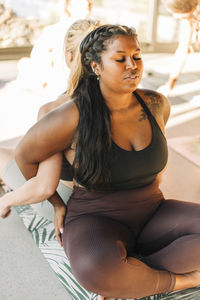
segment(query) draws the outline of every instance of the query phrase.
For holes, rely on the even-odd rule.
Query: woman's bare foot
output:
[[[193,283],[194,287],[199,286],[200,286],[200,271],[192,271],[194,272],[186,273],[185,275],[190,281],[191,279],[191,283]]]
[[[183,289],[196,287],[200,286],[200,271],[194,271],[192,272],[187,273],[180,275],[175,275],[176,277],[176,283],[174,289],[175,290],[179,290]]]

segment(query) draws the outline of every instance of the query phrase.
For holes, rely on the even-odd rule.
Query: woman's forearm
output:
[[[11,208],[11,207],[16,206],[38,203],[46,199],[50,196],[48,189],[40,183],[38,181],[37,177],[32,177],[34,178],[29,179],[25,184],[16,190],[5,194],[0,200],[1,205],[4,201],[4,205]]]
[[[55,192],[52,196],[48,198],[48,200],[53,206],[55,208],[62,206],[65,206],[65,203],[64,202],[57,192]]]
[[[188,20],[184,20],[184,35],[181,35],[180,38],[178,47],[174,55],[174,61],[173,68],[170,74],[168,81],[171,88],[173,88],[173,87],[181,72],[184,66],[189,49],[190,46],[192,42],[192,38],[194,27],[193,29],[193,24],[191,24]]]
[[[55,193],[57,186],[59,182],[62,163],[62,153],[57,153],[39,164],[37,175],[27,181],[23,186],[16,190],[10,193],[9,201],[12,206],[16,205],[31,204],[40,202],[49,198]]]
[[[10,212],[11,207],[16,206],[32,204],[38,203],[50,198],[50,202],[51,202],[55,209],[59,209],[63,207],[65,211],[65,206],[62,200],[59,195],[55,192],[59,182],[60,174],[62,163],[62,153],[58,153],[44,161],[39,164],[37,175],[25,182],[25,184],[16,190],[6,194],[0,199],[0,217],[5,218]]]

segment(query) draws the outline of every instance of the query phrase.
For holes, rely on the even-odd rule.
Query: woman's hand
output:
[[[54,207],[54,223],[56,236],[59,243],[62,248],[63,246],[62,240],[62,236],[64,229],[64,216],[65,218],[67,208],[66,207],[64,203],[63,205],[61,205]]]
[[[5,218],[9,216],[11,212],[11,207],[8,203],[7,198],[7,194],[5,195],[4,196],[0,198],[0,216],[1,218]]]

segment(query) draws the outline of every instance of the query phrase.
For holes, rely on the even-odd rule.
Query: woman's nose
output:
[[[128,58],[127,60],[126,69],[136,69],[137,67],[137,65],[134,59],[132,58]]]

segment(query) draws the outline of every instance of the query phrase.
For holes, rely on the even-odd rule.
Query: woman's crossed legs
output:
[[[142,254],[146,255],[143,261],[153,268],[169,270],[174,273],[182,274],[196,270],[200,270],[200,204],[174,200],[164,200],[161,204],[157,211],[143,229],[138,238],[138,248]]]
[[[107,297],[124,298],[137,298],[157,293],[164,293],[172,290],[174,283],[173,276],[168,272],[154,270],[136,258],[131,257],[127,257],[127,252],[134,247],[134,241],[132,233],[128,227],[115,220],[100,216],[84,215],[68,223],[65,228],[63,238],[63,244],[71,265],[72,271],[75,277],[82,286],[89,290]]]
[[[110,218],[101,216],[89,215],[82,216],[68,223],[65,229],[63,237],[64,247],[71,264],[72,270],[77,280],[87,289],[107,297],[130,298],[137,298],[149,295],[169,292],[173,290],[175,282],[175,276],[170,273],[184,273],[194,271],[200,269],[200,228],[200,205],[192,203],[183,202],[174,200],[166,200],[160,206],[149,222],[144,227],[137,240],[134,238],[132,233],[128,226]],[[144,257],[141,261],[128,255],[135,250],[137,252],[142,253]]]

